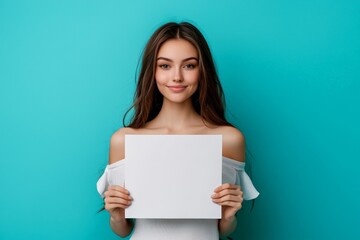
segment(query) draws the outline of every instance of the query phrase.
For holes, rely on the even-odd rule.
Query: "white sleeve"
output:
[[[244,169],[241,169],[237,170],[237,175],[236,184],[240,186],[243,193],[243,197],[245,200],[249,200],[254,199],[258,197],[259,193],[254,186],[250,178],[247,174]]]
[[[110,184],[111,185],[118,185],[124,187],[125,181],[124,175],[125,169],[125,160],[121,160],[119,161],[109,165],[105,168],[104,172],[97,182],[97,190],[101,197],[104,197],[104,193]]]
[[[232,159],[224,157],[223,158],[223,183],[229,182],[240,186],[243,193],[243,196],[244,200],[249,200],[254,199],[258,197],[259,193],[254,186],[250,178],[245,171],[245,163],[243,162],[236,161]]]

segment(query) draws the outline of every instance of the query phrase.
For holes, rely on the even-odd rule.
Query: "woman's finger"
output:
[[[230,201],[237,202],[242,202],[243,200],[241,196],[227,195],[224,196],[220,198],[213,199],[214,202],[219,203]]]
[[[241,209],[242,205],[242,203],[240,202],[226,201],[224,202],[218,203],[219,205],[224,206],[228,206],[232,207],[236,209]]]
[[[130,200],[132,200],[132,197],[128,194],[122,192],[111,190],[107,191],[104,194],[105,197],[116,197],[125,199]]]
[[[129,191],[126,189],[120,186],[116,185],[112,185],[108,187],[108,190],[112,190],[124,193],[125,194],[129,194]]]
[[[110,211],[116,208],[119,208],[124,209],[129,207],[128,205],[118,204],[105,204],[105,209],[108,211]]]
[[[235,190],[231,189],[225,189],[221,191],[213,194],[212,197],[213,199],[220,198],[226,195],[242,196],[243,195],[242,191],[241,191],[238,189]]]
[[[124,199],[115,197],[108,197],[104,199],[105,204],[109,203],[110,204],[114,204],[114,203],[126,205],[130,205],[131,203],[131,201],[129,200]]]
[[[234,189],[232,190],[240,189],[240,186],[228,183],[224,183],[226,184],[223,184],[215,189],[214,191],[217,192],[219,192],[225,189]]]

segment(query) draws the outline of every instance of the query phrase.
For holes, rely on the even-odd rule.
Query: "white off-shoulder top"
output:
[[[132,233],[131,240],[166,240],[170,239],[175,240],[193,239],[200,240],[219,240],[218,223],[218,219],[137,219]],[[232,183],[240,186],[243,193],[244,200],[249,200],[254,199],[260,194],[253,185],[251,180],[245,171],[245,163],[234,160],[226,157],[222,157],[222,183]],[[109,165],[105,169],[103,174],[97,182],[97,189],[102,198],[104,193],[109,185],[117,185],[124,186],[125,180],[124,175],[126,160],[125,159]]]

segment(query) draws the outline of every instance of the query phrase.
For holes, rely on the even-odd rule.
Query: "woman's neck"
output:
[[[168,101],[164,99],[162,107],[159,113],[154,120],[151,121],[150,124],[151,127],[160,128],[166,128],[171,131],[171,130],[175,131],[184,129],[190,127],[196,126],[203,125],[201,118],[198,113],[197,114],[192,105],[191,99],[188,99],[188,101],[181,103],[176,103]]]

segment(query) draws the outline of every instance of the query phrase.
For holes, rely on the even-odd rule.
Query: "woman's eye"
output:
[[[162,64],[158,66],[163,69],[168,69],[170,66],[167,64]]]
[[[184,66],[185,68],[190,69],[194,69],[195,67],[195,65],[193,64],[188,64]]]

